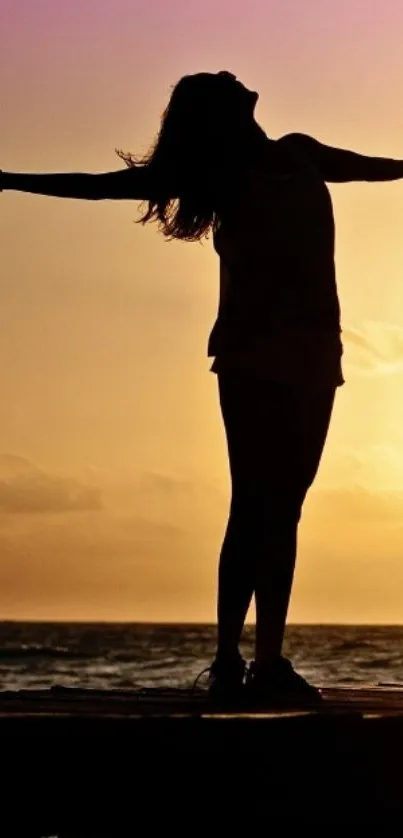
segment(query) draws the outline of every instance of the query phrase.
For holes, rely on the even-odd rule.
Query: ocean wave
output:
[[[372,647],[371,643],[367,641],[355,641],[347,640],[334,646],[332,651],[337,653],[340,652],[353,652],[358,651],[365,650]]]
[[[216,626],[190,626],[69,623],[10,623],[0,622],[0,691],[11,689],[48,689],[54,684],[77,688],[114,689],[131,689],[135,686],[182,687],[192,684],[197,674],[213,660],[216,647]],[[284,651],[304,677],[316,684],[330,686],[349,683],[354,685],[383,682],[403,683],[403,627],[356,626],[288,626]],[[242,647],[245,658],[250,659],[254,656],[254,632],[248,625]]]
[[[396,659],[388,657],[389,658],[379,658],[368,660],[356,661],[356,665],[357,665],[362,669],[384,669],[393,668],[396,662]]]
[[[38,644],[20,644],[13,646],[8,646],[0,648],[0,660],[20,659],[37,657],[50,658],[66,658],[71,659],[88,657],[87,653],[75,651],[62,646],[53,646]],[[90,657],[94,657],[93,652]]]

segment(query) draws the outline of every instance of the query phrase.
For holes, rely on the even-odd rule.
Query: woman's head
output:
[[[259,95],[244,86],[232,73],[222,71],[218,73],[201,73],[185,76],[175,85],[168,104],[163,114],[159,133],[153,148],[141,162],[153,172],[153,182],[158,183],[158,193],[149,202],[148,210],[140,221],[158,220],[164,236],[186,240],[196,240],[207,234],[215,222],[219,202],[229,198],[228,192],[252,149],[257,133],[262,133],[254,119],[254,110]],[[136,163],[130,156],[120,154],[130,166]]]
[[[172,129],[194,138],[197,129],[205,140],[216,142],[220,138],[229,141],[231,129],[245,134],[249,133],[254,120],[254,110],[258,97],[257,93],[248,89],[229,71],[221,71],[215,74],[207,72],[184,76],[174,87],[169,103],[163,115],[166,130]]]

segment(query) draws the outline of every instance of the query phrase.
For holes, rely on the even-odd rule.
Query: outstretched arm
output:
[[[86,173],[34,174],[0,172],[0,190],[11,190],[58,197],[93,200],[112,199],[124,199],[145,200],[155,194],[148,170],[140,166],[127,168],[111,172],[92,174]]]
[[[403,178],[403,160],[399,160],[388,158],[365,156],[351,151],[333,147],[326,145],[307,135],[295,133],[288,135],[285,139],[294,143],[309,157],[325,181],[332,182],[365,181],[389,181]]]

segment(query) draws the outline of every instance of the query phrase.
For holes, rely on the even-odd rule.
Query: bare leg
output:
[[[281,655],[287,614],[291,592],[297,551],[297,533],[298,521],[291,513],[287,515],[283,509],[276,509],[277,504],[273,504],[272,510],[268,511],[270,518],[262,529],[256,561],[255,590],[256,606],[256,649],[255,658],[257,663],[267,663],[277,659]]]
[[[328,429],[335,392],[317,394],[299,393],[288,387],[233,374],[220,374],[219,379],[221,404],[227,437],[233,492],[230,516],[220,559],[218,615],[218,653],[226,657],[236,657],[243,625],[253,591],[256,598],[256,661],[265,663],[280,657],[296,559],[297,529],[304,497],[316,474]]]
[[[230,658],[237,657],[239,653],[239,645],[246,616],[252,599],[254,588],[253,568],[249,562],[247,545],[243,536],[242,508],[238,509],[237,500],[233,498],[225,536],[220,555],[218,597],[218,655]]]
[[[334,391],[322,393],[296,392],[292,395],[282,394],[272,405],[272,429],[275,433],[276,446],[266,444],[268,471],[274,479],[266,480],[266,487],[261,485],[256,525],[255,582],[256,616],[256,663],[270,663],[281,655],[283,641],[296,561],[298,526],[305,496],[317,473],[329,425],[334,399]]]
[[[239,656],[239,645],[245,620],[254,592],[254,567],[250,555],[250,521],[245,509],[248,487],[243,477],[243,457],[245,430],[245,417],[243,409],[237,406],[243,404],[242,393],[242,385],[237,376],[218,375],[220,402],[226,432],[232,487],[231,505],[228,522],[220,556],[219,568],[217,613],[218,619],[218,633],[217,656],[232,659]]]

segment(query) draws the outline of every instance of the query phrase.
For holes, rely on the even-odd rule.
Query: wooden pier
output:
[[[239,826],[245,819],[251,829],[254,818],[272,835],[287,833],[288,826],[321,826],[325,834],[334,827],[398,824],[403,816],[403,688],[385,685],[380,687],[324,689],[325,705],[319,710],[295,709],[252,712],[239,709],[224,712],[212,709],[203,691],[170,690],[102,691],[56,688],[40,691],[0,692],[0,735],[2,810],[11,820],[1,831],[8,838],[39,838],[50,835],[69,838],[129,838],[142,832],[215,831],[219,824]]]

